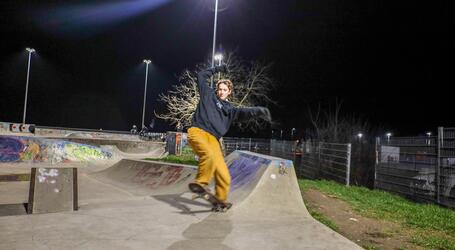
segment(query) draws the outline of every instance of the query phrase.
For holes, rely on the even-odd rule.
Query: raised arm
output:
[[[200,94],[204,93],[210,90],[206,82],[207,79],[215,74],[215,73],[220,72],[226,72],[227,70],[227,66],[225,65],[222,65],[218,66],[199,71],[198,73],[197,80],[199,91]]]
[[[271,116],[270,112],[268,108],[262,107],[240,107],[234,109],[234,119],[238,121],[245,121],[252,118],[261,118],[269,122],[271,122]]]

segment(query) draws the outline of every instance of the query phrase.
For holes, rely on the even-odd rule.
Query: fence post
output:
[[[320,172],[321,168],[321,144],[322,144],[319,140],[318,145],[318,168],[320,169],[318,169]]]
[[[251,151],[251,138],[249,138],[249,151]]]
[[[347,144],[347,161],[346,182],[346,186],[349,186],[350,184],[350,176],[351,160],[351,143]]]
[[[444,137],[443,132],[444,131],[443,127],[438,127],[437,147],[437,154],[438,160],[437,158],[436,180],[435,184],[436,186],[435,191],[436,189],[436,200],[439,205],[440,203],[440,194],[441,174],[442,158],[442,154],[441,149],[442,151]]]
[[[374,189],[376,189],[377,173],[377,168],[379,163],[380,153],[380,137],[376,137],[375,148],[376,159],[375,160],[374,177],[374,181],[373,185]]]

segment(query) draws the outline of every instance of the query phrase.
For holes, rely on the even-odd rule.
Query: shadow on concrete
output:
[[[19,204],[1,204],[0,207],[0,217],[5,216],[26,215],[27,215],[27,209],[26,211],[27,206],[27,203],[21,203]]]
[[[223,242],[227,236],[231,233],[233,228],[231,222],[228,218],[228,214],[221,213],[219,214],[212,214],[198,223],[191,224],[181,235],[186,239],[176,242],[167,248],[168,250],[189,249],[213,249],[230,250],[233,249],[223,244]]]
[[[181,214],[190,214],[206,212],[211,212],[211,210],[212,206],[210,204],[196,200],[189,199],[181,196],[181,194],[172,194],[168,195],[157,195],[151,196],[154,198],[160,201],[162,201],[170,205],[175,208],[181,210]],[[206,208],[211,208],[207,210],[199,210],[195,211],[190,209],[187,205],[188,204],[198,206]]]

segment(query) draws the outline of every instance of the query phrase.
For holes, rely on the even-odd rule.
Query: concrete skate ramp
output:
[[[164,154],[166,144],[164,142],[148,141],[143,141],[136,138],[135,140],[113,139],[91,138],[74,138],[68,137],[70,138],[62,138],[62,139],[74,142],[79,143],[87,144],[95,146],[111,145],[117,147],[120,151],[124,153],[139,154]]]
[[[202,216],[199,222],[191,224],[182,234],[186,239],[175,242],[167,249],[362,249],[355,244],[313,219],[309,214],[303,202],[293,166],[292,161],[262,155],[244,151],[235,151],[226,158],[232,179],[229,200],[234,203],[233,208],[224,214],[215,214],[209,213],[208,205],[203,201],[190,199],[191,195],[188,191],[187,184],[195,179],[196,168],[191,166],[156,162],[124,160],[109,168],[90,175],[101,181],[138,196],[147,195],[159,201],[166,203],[179,210],[181,214],[186,214]],[[220,243],[219,238],[225,239]],[[154,213],[159,211],[149,211]]]
[[[102,130],[98,131],[83,131],[63,129],[38,128],[35,128],[35,135],[46,137],[51,137],[60,138],[64,137],[75,138],[97,138],[110,139],[133,140],[137,140],[139,136],[130,134],[111,133],[103,132]]]
[[[56,167],[63,164],[83,164],[89,162],[102,162],[114,160],[115,156],[110,152],[101,148],[85,144],[75,143],[61,140],[40,138],[39,137],[0,136],[0,163],[13,163],[21,165],[32,165],[34,166],[43,165]]]
[[[197,168],[192,166],[152,161],[143,161],[124,159],[113,166],[101,171],[91,174],[91,176],[103,182],[108,183],[136,195],[148,195],[152,196],[161,195],[179,195],[188,192],[188,184],[195,179]],[[236,151],[228,156],[226,160],[231,176],[231,190],[229,200],[233,202],[237,205],[247,197],[255,187],[262,177],[273,161],[250,153]],[[292,168],[292,162],[283,159],[280,163],[284,168]],[[211,187],[213,191],[213,182]]]
[[[1,168],[7,164],[26,167],[57,167],[61,166],[70,167],[79,167],[90,165],[104,165],[109,166],[123,158],[141,159],[147,157],[160,158],[165,155],[165,146],[160,143],[150,144],[146,153],[126,153],[120,150],[114,145],[109,145],[98,147],[90,144],[73,142],[66,140],[37,137],[15,136],[0,136],[0,160]]]
[[[362,249],[357,245],[313,219],[307,211],[301,196],[293,166],[291,161],[242,151],[235,151],[226,158],[232,177],[230,199],[234,204],[233,208],[226,213],[212,213],[208,204],[203,200],[191,200],[192,194],[187,191],[186,185],[195,178],[196,168],[192,166],[142,161],[123,160],[105,170],[94,172],[93,168],[83,168],[79,176],[80,186],[80,206],[77,212],[34,215],[33,220],[26,216],[0,216],[0,248],[33,249],[180,249]]]

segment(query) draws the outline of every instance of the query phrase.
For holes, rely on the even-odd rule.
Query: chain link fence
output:
[[[250,138],[242,138],[224,137],[223,140],[225,155],[227,155],[231,153],[236,150],[245,150],[257,153],[265,154],[269,155],[270,153],[270,140],[268,139]]]
[[[298,177],[313,179],[326,179],[333,180],[346,185],[350,185],[350,166],[351,144],[344,144],[306,141],[299,143],[294,141],[259,139],[245,138],[223,138],[224,143],[225,153],[228,154],[235,150],[245,150],[292,160],[294,164]]]
[[[375,188],[393,192],[407,197],[415,201],[436,203],[451,207],[455,207],[455,128],[441,128],[438,129],[438,136],[399,137],[384,139],[377,139],[376,144],[377,152],[375,174]]]

